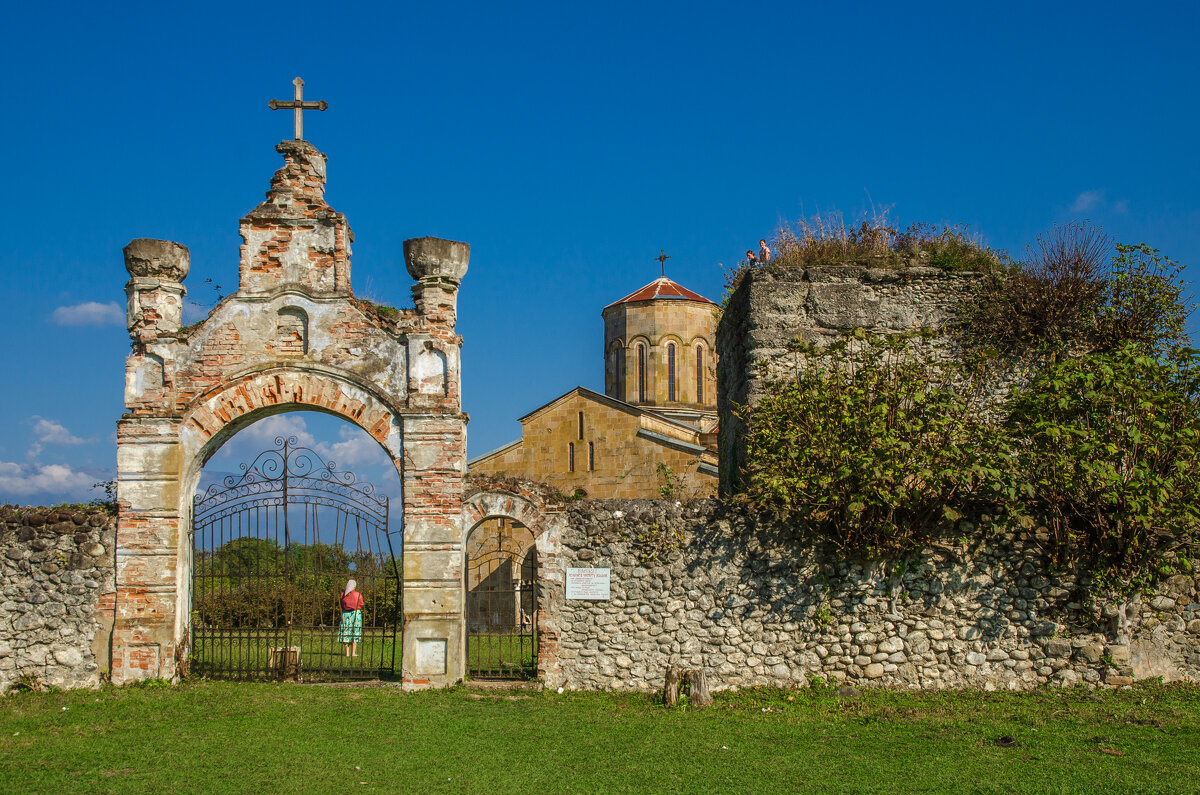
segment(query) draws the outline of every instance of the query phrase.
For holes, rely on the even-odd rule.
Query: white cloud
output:
[[[275,442],[276,437],[296,437],[300,446],[315,447],[316,443],[313,435],[309,432],[304,418],[300,413],[293,412],[283,414],[273,415],[257,422],[238,432],[218,453],[218,457],[225,458],[234,457],[248,462],[264,450],[276,447]]]
[[[36,415],[30,418],[35,421],[34,432],[39,442],[50,444],[77,445],[87,443],[87,440],[73,435],[66,427],[56,420],[48,419]]]
[[[1084,213],[1100,207],[1104,203],[1105,193],[1104,189],[1084,191],[1077,195],[1069,210],[1072,213]]]
[[[1120,200],[1113,205],[1113,211],[1119,214],[1128,214],[1129,200]]]
[[[56,308],[52,315],[52,320],[59,325],[68,326],[91,326],[124,325],[126,321],[126,311],[115,302],[103,303],[90,301],[71,306],[64,306]]]
[[[388,460],[378,443],[363,430],[356,428],[339,428],[340,441],[332,443],[323,442],[315,449],[328,461],[335,462],[341,470],[358,466],[386,464]]]
[[[60,422],[35,415],[30,418],[34,423],[35,440],[31,446],[27,454],[30,459],[35,459],[41,454],[46,444],[72,445],[87,444],[89,440],[75,436]]]
[[[99,480],[97,476],[74,470],[70,466],[59,464],[36,464],[25,466],[17,463],[0,461],[0,494],[22,497],[37,493],[42,493],[80,498],[87,497],[94,483]]]

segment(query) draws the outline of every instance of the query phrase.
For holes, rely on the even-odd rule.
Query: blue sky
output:
[[[669,253],[668,274],[686,286],[719,300],[725,265],[784,220],[826,209],[852,215],[871,205],[890,208],[895,220],[964,223],[994,246],[1017,252],[1055,222],[1088,217],[1123,242],[1150,242],[1197,274],[1200,262],[1200,156],[1197,152],[1200,11],[1192,3],[816,4],[795,3],[233,4],[202,4],[20,4],[6,11],[3,147],[10,208],[0,221],[0,328],[8,387],[0,396],[0,502],[41,503],[89,497],[89,484],[112,476],[128,339],[124,328],[122,247],[135,236],[173,239],[191,248],[191,320],[216,301],[207,278],[231,290],[237,281],[237,220],[259,202],[280,159],[272,147],[290,133],[290,113],[268,111],[267,99],[290,97],[292,77],[304,76],[307,98],[328,100],[329,112],[307,114],[306,137],[330,156],[327,198],[355,229],[354,286],[358,295],[401,306],[411,301],[400,245],[405,238],[432,235],[471,242],[472,258],[459,301],[471,456],[519,436],[517,417],[578,384],[602,390],[602,307],[656,277],[658,250]],[[275,420],[350,466],[383,477],[380,459],[349,429],[305,413]],[[274,427],[237,437],[210,465],[215,471],[253,454]]]

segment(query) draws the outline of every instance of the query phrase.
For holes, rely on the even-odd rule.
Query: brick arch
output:
[[[467,543],[471,532],[482,522],[491,518],[509,518],[520,522],[531,531],[537,551],[537,573],[541,591],[538,614],[538,679],[544,682],[558,682],[562,675],[558,657],[560,637],[559,628],[548,605],[563,599],[565,571],[562,561],[561,536],[565,523],[561,501],[532,483],[515,484],[484,476],[473,475],[469,490],[463,501],[462,517],[464,566]]]
[[[210,390],[190,403],[183,416],[181,435],[189,476],[196,475],[207,460],[236,433],[259,419],[275,414],[299,410],[311,410],[334,415],[360,427],[379,443],[400,469],[402,451],[400,413],[391,407],[387,399],[372,388],[345,374],[330,370],[279,368],[244,374]]]
[[[533,497],[500,490],[477,491],[464,499],[462,511],[464,534],[464,543],[479,523],[490,518],[508,518],[519,522],[530,530],[535,538],[545,530],[545,508]]]

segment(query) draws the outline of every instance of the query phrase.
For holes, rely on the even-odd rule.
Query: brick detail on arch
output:
[[[545,484],[473,474],[468,476],[466,490],[462,505],[462,548],[465,552],[470,533],[481,522],[488,518],[505,517],[518,521],[531,531],[538,554],[538,581],[541,588],[537,621],[538,631],[538,679],[551,687],[562,678],[559,657],[561,631],[554,615],[546,606],[564,599],[565,587],[561,539],[564,505],[560,494]]]
[[[265,409],[309,409],[329,412],[338,415],[360,426],[396,456],[397,411],[366,389],[347,380],[342,376],[307,370],[288,369],[253,373],[233,381],[195,401],[184,419],[184,435],[193,434],[196,440],[207,442],[241,418]]]
[[[239,222],[242,245],[238,292],[223,299],[201,323],[182,328],[180,305],[190,261],[186,246],[169,241],[138,239],[126,247],[128,325],[132,346],[125,367],[125,412],[118,422],[116,580],[111,672],[114,683],[154,677],[175,678],[187,664],[192,546],[189,533],[193,492],[203,463],[226,439],[258,418],[290,410],[309,409],[335,414],[365,429],[392,456],[403,483],[406,633],[402,677],[406,687],[445,686],[462,677],[461,655],[449,653],[444,671],[414,669],[416,637],[444,640],[451,651],[462,646],[461,495],[465,464],[465,421],[460,402],[461,339],[455,331],[457,292],[470,260],[468,244],[426,237],[404,241],[404,257],[412,284],[414,309],[387,309],[354,298],[350,280],[350,228],[345,218],[324,202],[326,156],[304,141],[285,141],[276,148],[284,159],[263,202]],[[415,377],[411,365],[422,354],[439,364],[437,389]]]

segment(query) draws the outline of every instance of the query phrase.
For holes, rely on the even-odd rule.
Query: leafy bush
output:
[[[1071,344],[1093,336],[1106,296],[1107,275],[1105,265],[1109,241],[1098,229],[1081,224],[1059,226],[1039,237],[1021,266],[1002,272],[994,272],[984,281],[974,301],[964,304],[960,327],[970,342],[995,346],[1008,353],[1042,350],[1056,352]]]
[[[1028,387],[1012,398],[1006,430],[1019,448],[1016,470],[1025,504],[1017,506],[1048,527],[1060,553],[1091,559],[1097,568],[1127,581],[1139,578],[1195,544],[1200,517],[1200,362],[1193,351],[1182,351],[1173,359],[1156,357],[1136,343],[1127,342],[1112,351],[1065,359],[1046,368]]]
[[[1103,349],[1112,349],[1124,342],[1132,342],[1157,355],[1176,357],[1187,344],[1186,320],[1190,311],[1190,300],[1184,296],[1180,276],[1182,268],[1157,250],[1143,244],[1130,245],[1118,244],[1112,264],[1107,293],[1107,302],[1101,313],[1100,344]]]
[[[1079,222],[1057,227],[1037,238],[1025,261],[1016,267],[990,272],[974,297],[963,305],[958,329],[970,349],[994,348],[1007,355],[1036,354],[1054,360],[1068,353],[1112,350],[1129,341],[1161,354],[1180,348],[1186,341],[1187,304],[1179,278],[1181,268],[1156,250],[1144,245],[1116,245],[1114,258],[1107,262],[1112,243],[1102,231]]]
[[[1200,359],[1194,351],[1179,349],[1174,359],[1157,356],[1135,343],[1048,363],[1027,388],[1014,394],[1001,409],[1002,423],[987,423],[975,382],[965,364],[933,365],[912,345],[913,335],[877,339],[861,333],[824,351],[798,344],[806,361],[794,379],[767,384],[766,394],[745,415],[748,428],[744,497],[753,508],[802,522],[815,536],[856,554],[909,553],[960,518],[988,514],[1013,528],[1046,528],[1052,552],[1063,562],[1081,566],[1112,587],[1130,588],[1168,571],[1176,561],[1194,557],[1200,523]]]
[[[844,548],[869,553],[904,551],[914,546],[943,519],[958,519],[962,506],[993,497],[994,485],[1004,480],[993,464],[1002,454],[1001,437],[979,421],[969,398],[970,386],[951,366],[934,366],[910,350],[912,335],[875,338],[859,330],[852,338],[822,350],[799,344],[807,362],[794,379],[775,383],[748,414],[747,466],[744,473],[748,499],[754,508],[806,520],[822,535]]]

